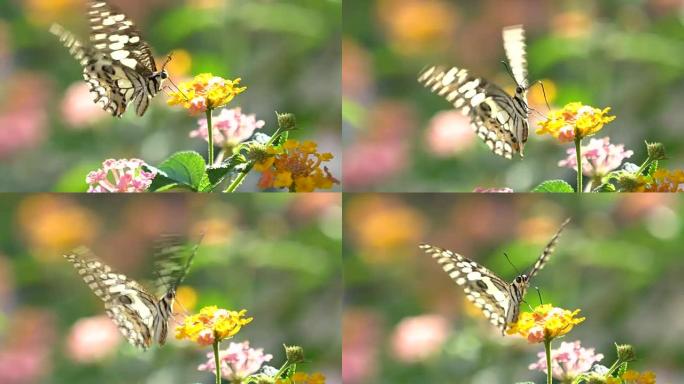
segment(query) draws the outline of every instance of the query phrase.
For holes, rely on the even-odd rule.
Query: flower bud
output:
[[[661,160],[666,159],[666,155],[664,145],[661,143],[650,143],[646,142],[647,150],[648,157],[652,160]]]
[[[287,360],[291,363],[300,363],[304,361],[304,352],[302,347],[298,346],[290,346],[284,345],[286,352],[286,356]]]
[[[636,355],[632,346],[627,344],[621,345],[615,343],[617,351],[618,359],[623,362],[630,362],[636,360]]]
[[[283,131],[287,131],[294,130],[296,127],[296,119],[294,114],[290,113],[285,113],[281,114],[277,113],[278,127]]]

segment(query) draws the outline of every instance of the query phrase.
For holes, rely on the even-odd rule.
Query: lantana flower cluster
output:
[[[581,374],[589,371],[595,363],[600,361],[604,358],[603,354],[596,354],[593,348],[582,348],[579,340],[573,342],[562,342],[559,348],[551,350],[552,373],[553,377],[564,382],[570,381]],[[545,352],[539,352],[538,355],[539,360],[535,363],[529,365],[529,370],[537,370],[543,372],[547,372],[547,366]]]
[[[252,137],[256,129],[262,128],[266,123],[262,120],[257,120],[255,114],[243,114],[240,107],[229,109],[222,109],[217,116],[212,117],[213,137],[213,141],[214,145],[224,148],[230,148]],[[208,142],[208,123],[206,118],[203,118],[198,121],[198,128],[190,132],[190,138],[200,137]]]
[[[185,318],[182,325],[176,327],[176,339],[187,339],[202,345],[211,345],[231,337],[238,333],[244,325],[248,324],[254,319],[250,317],[245,317],[246,310],[234,311],[224,309],[220,309],[216,306],[209,306],[201,309],[199,313]]]
[[[584,317],[576,317],[580,311],[579,309],[572,311],[546,304],[543,304],[536,307],[533,312],[525,312],[521,313],[517,321],[510,326],[507,330],[507,334],[518,334],[526,339],[530,343],[539,343],[550,340],[569,333],[575,325],[582,323],[585,319]]]
[[[263,364],[270,361],[273,357],[271,354],[265,354],[262,348],[257,349],[251,348],[248,340],[240,343],[233,343],[232,341],[226,349],[219,351],[219,356],[221,377],[225,378],[231,382],[240,382],[249,376],[258,372]],[[207,355],[208,360],[197,368],[200,371],[216,372],[216,366],[214,354],[210,352]]]
[[[599,178],[620,167],[622,163],[626,158],[630,158],[633,154],[633,150],[625,150],[624,145],[620,144],[611,144],[609,136],[599,139],[591,139],[588,145],[581,147],[582,171],[585,176],[595,178]],[[559,161],[558,166],[570,168],[578,171],[577,163],[576,148],[568,148],[567,153],[568,157],[566,159]]]
[[[593,135],[602,129],[604,125],[614,120],[616,116],[609,116],[610,107],[602,109],[591,107],[578,102],[573,102],[566,105],[560,110],[554,111],[550,113],[545,121],[539,123],[537,134],[548,134],[562,142],[571,142]]]
[[[261,189],[276,188],[286,188],[293,192],[311,192],[317,189],[331,189],[333,185],[339,183],[322,163],[330,161],[334,156],[330,153],[318,153],[316,142],[308,141],[287,140],[281,147],[268,147],[266,156],[255,163],[254,169],[262,173],[261,179],[258,184]]]
[[[193,113],[199,113],[204,112],[208,109],[215,109],[227,104],[237,95],[245,91],[246,87],[239,87],[241,79],[237,78],[233,80],[226,79],[209,73],[203,73],[196,76],[191,81],[181,82],[178,86],[178,91],[170,92],[170,97],[167,101],[168,106],[179,105]]]
[[[132,158],[134,159],[107,159],[102,164],[102,168],[90,172],[86,177],[86,183],[89,185],[88,192],[143,192],[148,189],[156,175],[155,171],[147,171],[143,168],[146,164],[143,160]]]

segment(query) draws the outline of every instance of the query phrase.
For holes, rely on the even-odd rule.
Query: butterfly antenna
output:
[[[537,82],[541,85],[545,102],[548,110],[550,111],[550,107],[548,101],[545,91],[544,85],[542,81],[540,80]]]
[[[511,261],[509,257],[505,251],[504,254],[504,255],[509,263],[511,265],[518,275],[522,275],[522,274]]]
[[[534,287],[538,294],[539,299],[540,303],[541,306],[543,303],[543,301],[541,293],[538,287],[536,286]]]

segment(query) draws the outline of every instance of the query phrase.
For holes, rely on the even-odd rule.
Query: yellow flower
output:
[[[604,125],[614,120],[616,116],[609,116],[608,113],[611,107],[600,109],[584,105],[578,102],[573,102],[564,106],[562,110],[554,111],[549,114],[546,121],[538,123],[539,127],[536,132],[538,134],[548,134],[562,142],[571,142],[576,139],[581,139],[595,134],[602,129]]]
[[[314,373],[310,375],[306,373],[300,372],[296,372],[291,378],[283,380],[284,379],[277,379],[275,384],[325,384],[325,376],[320,373]]]
[[[507,334],[518,334],[525,338],[531,343],[538,343],[551,340],[555,338],[566,334],[570,332],[574,326],[584,321],[584,317],[576,317],[580,310],[571,311],[553,306],[549,304],[543,304],[535,308],[533,312],[525,312],[521,313],[517,321],[509,326],[507,330]]]
[[[231,80],[212,75],[211,73],[203,73],[196,76],[191,80],[186,82],[181,82],[178,87],[178,91],[171,92],[169,100],[167,102],[168,105],[180,105],[194,113],[204,112],[208,109],[214,109],[227,104],[237,95],[245,91],[247,87],[239,87],[240,78]]]
[[[650,371],[646,371],[642,373],[633,370],[629,370],[624,372],[621,377],[625,384],[656,384],[656,376],[654,372]]]
[[[327,167],[320,165],[324,162],[329,162],[334,156],[330,153],[317,153],[317,143],[310,141],[305,141],[301,143],[296,140],[287,140],[279,150],[273,149],[269,150],[272,156],[255,163],[254,169],[263,173],[258,185],[260,189],[275,188],[286,188],[294,192],[311,192],[317,189],[330,189],[339,182],[329,171]]]
[[[253,318],[245,318],[246,310],[236,311],[232,311],[224,309],[220,309],[216,306],[210,306],[202,308],[198,314],[188,316],[184,319],[183,324],[177,327],[175,335],[177,339],[187,339],[202,345],[211,344],[225,339],[230,338],[239,332],[243,326],[251,322]]]
[[[640,175],[637,181],[638,186],[635,191],[642,192],[684,192],[684,170],[669,171],[664,169],[660,169],[655,171],[652,177]]]

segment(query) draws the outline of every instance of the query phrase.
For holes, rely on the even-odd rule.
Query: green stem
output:
[[[653,160],[649,157],[647,157],[647,158],[636,173],[636,176],[642,175],[643,171],[651,164]]]
[[[254,166],[257,161],[251,161],[249,165],[235,178],[223,192],[228,193],[234,192]],[[281,128],[279,127],[266,144],[266,148],[270,147],[277,138],[281,133]]]
[[[547,371],[547,384],[552,384],[552,375],[551,356],[551,349],[550,347],[551,343],[551,339],[549,338],[545,338],[544,343],[545,351],[546,355]]]
[[[281,367],[274,377],[276,380],[282,377],[280,376],[285,372],[288,367],[289,369],[290,364],[289,360],[285,360],[287,361]]]
[[[213,349],[215,361],[216,371],[215,369],[216,379],[216,384],[221,384],[221,371],[220,367],[219,348],[219,343],[220,343],[217,339],[213,344]]]
[[[581,145],[581,139],[576,136],[574,141],[576,150],[577,166],[577,193],[582,193],[583,191],[582,180],[583,182],[582,168]]]
[[[208,158],[207,162],[208,166],[212,166],[214,162],[214,150],[212,122],[212,109],[207,107],[206,112],[207,125],[208,137]]]

